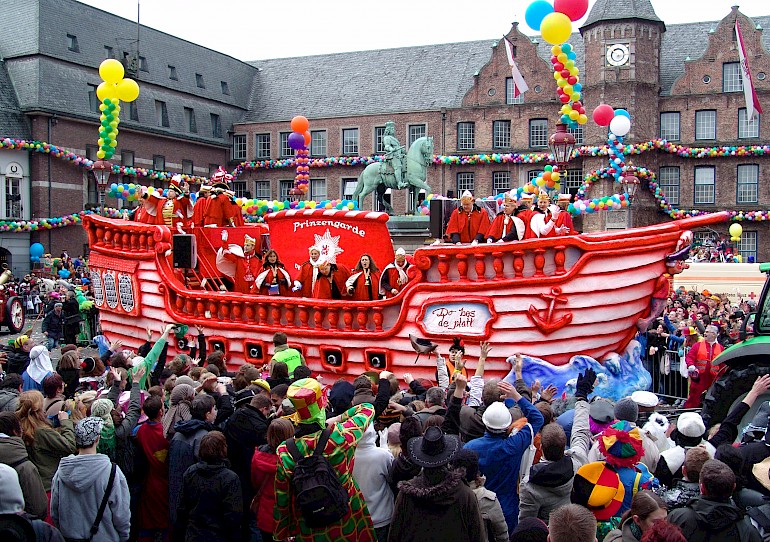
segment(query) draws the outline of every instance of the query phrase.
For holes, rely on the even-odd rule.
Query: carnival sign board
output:
[[[496,314],[489,301],[480,299],[454,302],[429,303],[423,306],[417,323],[426,335],[444,335],[464,337],[486,337],[489,333],[491,325],[496,318]]]

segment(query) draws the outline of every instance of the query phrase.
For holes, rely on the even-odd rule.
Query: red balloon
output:
[[[567,78],[570,76],[570,71],[566,69],[565,69],[561,71],[561,76],[566,79]],[[613,114],[614,116],[614,113]]]
[[[578,81],[577,77],[575,76],[569,76],[567,79],[568,83],[571,85],[575,85]]]
[[[559,62],[556,62],[554,65],[554,71],[560,72],[565,69],[563,64]]]
[[[554,11],[567,15],[572,22],[577,21],[585,15],[588,9],[589,0],[554,0]]]
[[[577,101],[573,102],[573,107],[574,109],[578,109],[582,108],[582,104],[580,101]]]
[[[552,64],[556,64],[558,61],[558,60],[557,56],[552,56],[550,60],[551,60]]]
[[[559,98],[561,102],[566,104],[567,103],[570,101],[570,96],[566,94],[562,94]]]
[[[305,146],[308,148],[311,142],[311,135],[309,131],[305,131],[303,135],[304,136]]]
[[[562,87],[557,87],[557,94],[561,96],[564,92]]]
[[[610,105],[604,104],[600,104],[593,112],[592,117],[595,122],[600,126],[608,126],[612,120],[614,116],[614,109]]]

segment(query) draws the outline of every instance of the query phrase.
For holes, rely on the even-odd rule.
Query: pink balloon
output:
[[[588,0],[554,0],[554,11],[567,15],[572,22],[577,21],[583,17],[586,13],[588,8]]]
[[[601,104],[595,108],[591,116],[598,126],[608,126],[614,117],[614,109],[609,105],[605,104]]]

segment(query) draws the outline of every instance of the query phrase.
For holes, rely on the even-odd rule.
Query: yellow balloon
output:
[[[567,84],[562,87],[562,88],[565,94],[571,95],[573,93],[573,89],[572,85]]]
[[[562,50],[560,46],[556,45],[552,47],[551,51],[553,56],[557,56],[562,53]]]
[[[554,182],[558,182],[560,180],[561,176],[562,175],[558,172],[552,172],[551,177],[551,178]]]
[[[569,104],[564,104],[561,109],[561,113],[564,114],[569,114],[572,109],[571,105]]]
[[[579,73],[579,69],[576,67],[574,67],[569,69],[570,71],[570,75],[575,76],[577,77]]]
[[[561,53],[557,54],[557,59],[560,63],[564,64],[568,59],[567,55],[564,53]]]
[[[549,43],[553,45],[557,45],[566,42],[571,35],[572,29],[570,18],[564,13],[554,12],[547,15],[542,21],[540,30],[543,38]]]
[[[729,231],[731,237],[736,238],[740,238],[740,237],[742,233],[742,226],[738,223],[734,223],[730,226]]]
[[[578,111],[572,110],[569,114],[570,119],[574,121],[577,121],[579,117],[579,115]]]
[[[101,64],[99,68],[99,74],[105,82],[112,84],[118,83],[124,76],[124,67],[117,59],[106,59]]]
[[[557,80],[557,85],[560,87],[564,87],[568,84],[566,79],[562,78],[561,78]]]
[[[582,125],[586,124],[588,119],[586,114],[580,114],[578,120],[578,124]]]
[[[96,90],[97,97],[100,101],[104,101],[107,98],[111,97],[109,93],[110,91],[108,84],[105,81],[99,84]]]
[[[97,158],[102,159],[104,159],[106,155],[104,151],[100,149],[100,150],[97,151]]]
[[[116,92],[117,90],[117,96],[121,101],[130,102],[136,100],[139,94],[139,85],[132,79],[122,79],[117,85]]]
[[[574,60],[569,60],[565,63],[564,64],[566,69],[571,70],[575,67],[575,63]]]

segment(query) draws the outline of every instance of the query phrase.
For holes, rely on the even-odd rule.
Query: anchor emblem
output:
[[[543,318],[540,313],[543,312],[530,305],[528,311],[528,315],[537,328],[545,335],[547,335],[562,328],[571,323],[573,317],[572,313],[568,313],[554,320],[553,315],[556,303],[567,303],[567,297],[562,295],[562,290],[558,287],[553,287],[549,293],[540,294],[541,297],[549,302],[549,306],[545,309],[545,317]]]

